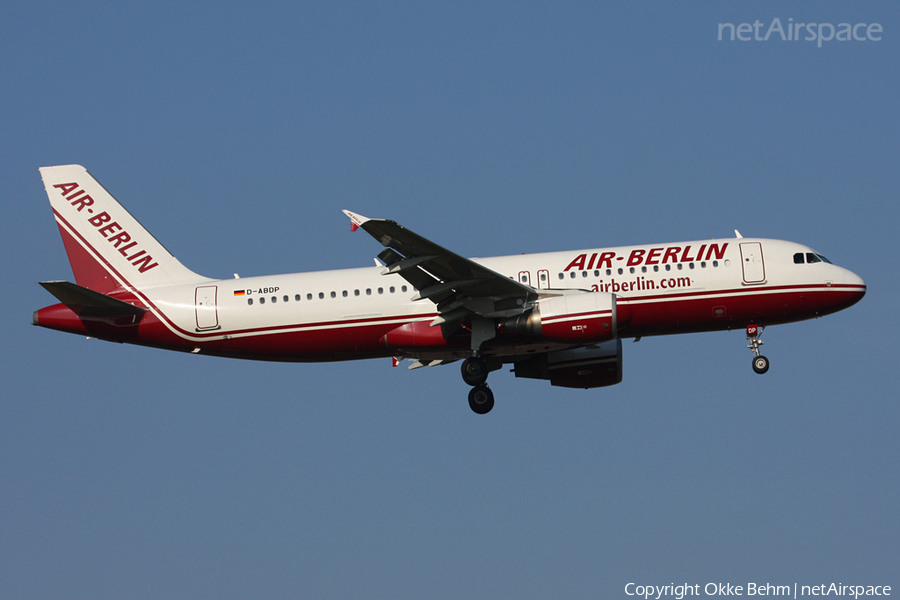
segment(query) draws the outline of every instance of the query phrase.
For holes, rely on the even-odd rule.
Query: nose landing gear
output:
[[[748,346],[754,354],[752,365],[754,371],[758,374],[763,374],[767,372],[769,368],[769,360],[760,354],[759,347],[765,343],[759,339],[765,327],[752,324],[747,326],[747,338],[750,343]]]

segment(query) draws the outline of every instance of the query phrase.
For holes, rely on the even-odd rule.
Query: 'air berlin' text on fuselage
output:
[[[114,245],[118,252],[143,273],[159,265],[145,250],[137,248],[138,242],[132,239],[131,235],[127,232],[105,211],[95,214],[93,208],[94,200],[76,183],[55,184],[53,187],[60,189],[63,197],[80,213],[85,209],[90,216],[86,220],[96,228],[101,235]]]
[[[728,244],[724,242],[721,246],[717,244],[703,244],[694,252],[692,245],[646,249],[636,249],[631,251],[624,266],[629,267],[643,265],[653,265],[715,259],[720,260],[724,257]],[[603,252],[590,254],[580,254],[570,262],[565,271],[573,269],[582,270],[587,270],[613,267],[613,261],[625,261],[627,257],[618,255],[614,252]]]

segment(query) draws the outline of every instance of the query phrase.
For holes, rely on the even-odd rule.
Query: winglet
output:
[[[355,231],[361,226],[365,223],[371,219],[367,218],[347,210],[341,211],[350,218],[351,222],[351,231]]]

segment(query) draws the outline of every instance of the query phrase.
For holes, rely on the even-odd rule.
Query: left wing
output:
[[[412,300],[428,299],[436,304],[439,316],[431,322],[432,326],[453,324],[476,315],[487,318],[497,318],[517,315],[527,310],[540,295],[537,290],[458,255],[428,240],[390,220],[372,219],[344,210],[345,214],[351,219],[352,229],[362,228],[386,248],[378,256],[386,266],[383,275],[398,274],[418,290]]]

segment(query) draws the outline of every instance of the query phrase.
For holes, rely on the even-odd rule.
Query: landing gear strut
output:
[[[748,346],[754,354],[752,365],[754,371],[758,374],[763,374],[767,372],[769,368],[769,360],[760,354],[759,347],[765,343],[759,339],[765,327],[752,324],[747,326],[747,338],[750,343]]]
[[[490,365],[481,357],[480,352],[481,345],[485,342],[492,339],[496,336],[496,323],[490,319],[480,317],[471,319],[471,343],[472,355],[464,360],[461,369],[462,377],[466,384],[473,386],[468,396],[470,408],[477,414],[486,414],[494,407],[494,395],[486,383],[489,372],[497,367],[497,365]]]

